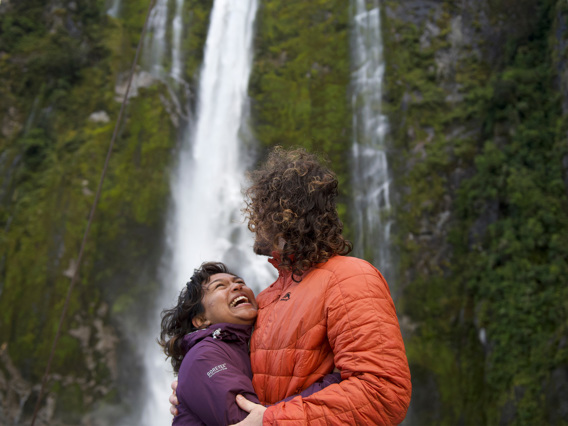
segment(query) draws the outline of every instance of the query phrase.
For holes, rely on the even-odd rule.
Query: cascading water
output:
[[[176,5],[175,16],[172,22],[173,35],[172,40],[172,65],[170,74],[173,78],[178,81],[182,79],[182,57],[181,53],[182,35],[183,24],[182,15],[184,0],[176,0]]]
[[[173,16],[170,11],[170,0],[157,0],[150,14],[148,25],[148,31],[145,39],[142,60],[144,71],[137,74],[137,78],[147,80],[143,74],[150,73],[150,80],[158,80],[165,84],[169,94],[169,98],[174,105],[176,117],[172,117],[176,123],[181,119],[186,123],[190,118],[191,108],[183,108],[190,96],[189,84],[184,79],[182,57],[182,42],[184,34],[184,28],[183,11],[185,0],[175,0],[175,10]]]
[[[274,280],[274,272],[264,259],[255,255],[252,250],[253,239],[241,217],[240,210],[243,204],[241,188],[245,170],[250,163],[239,140],[239,132],[246,114],[247,89],[252,60],[253,25],[257,7],[257,0],[216,0],[212,10],[198,92],[197,121],[181,149],[177,168],[172,178],[172,205],[166,231],[168,249],[163,264],[163,290],[155,315],[155,328],[150,331],[144,349],[147,380],[149,387],[142,420],[147,426],[169,423],[168,404],[169,384],[173,379],[170,364],[164,362],[164,355],[154,341],[159,333],[159,310],[173,306],[182,287],[201,263],[208,260],[220,260],[239,273],[256,292]]]
[[[353,31],[352,40],[352,96],[353,118],[353,198],[355,221],[355,254],[368,259],[378,267],[388,280],[393,280],[393,271],[390,250],[390,228],[393,222],[389,217],[390,207],[390,182],[386,152],[385,138],[388,128],[388,122],[386,116],[382,114],[382,87],[385,68],[383,58],[383,48],[381,30],[379,0],[352,0]]]
[[[118,18],[120,12],[121,4],[121,0],[112,0],[107,10],[108,15],[113,17],[114,18]]]
[[[149,68],[151,73],[157,77],[162,77],[164,73],[164,59],[167,47],[167,42],[168,8],[168,0],[157,0],[151,12],[148,23],[148,34],[144,42],[144,51],[143,62],[146,68]]]

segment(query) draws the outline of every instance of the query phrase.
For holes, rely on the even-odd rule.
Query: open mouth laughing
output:
[[[241,296],[238,296],[234,299],[231,302],[229,306],[232,307],[236,307],[243,304],[250,304],[249,298],[244,295],[239,295]]]

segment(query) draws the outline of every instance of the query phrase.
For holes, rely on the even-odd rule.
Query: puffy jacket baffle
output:
[[[280,270],[278,280],[258,295],[259,313],[251,341],[251,358],[254,388],[262,404],[271,404],[298,393],[330,372],[336,367],[341,371],[342,381],[307,397],[299,396],[269,407],[263,417],[263,424],[312,425],[348,424],[371,425],[387,425],[398,424],[404,419],[410,401],[411,391],[410,373],[394,305],[386,282],[380,272],[366,261],[351,257],[335,256],[326,262],[318,265],[305,273],[300,282],[293,281],[290,273]]]

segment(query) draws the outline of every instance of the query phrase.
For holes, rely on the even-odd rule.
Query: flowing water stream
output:
[[[183,64],[182,62],[183,58],[181,53],[182,45],[183,20],[182,15],[184,0],[176,0],[175,14],[172,23],[172,59],[171,76],[178,81],[182,79],[182,70]]]
[[[168,0],[157,0],[150,14],[148,25],[148,32],[143,45],[144,49],[143,62],[144,66],[149,69],[152,74],[157,77],[162,77],[165,75],[164,66],[164,60],[168,46],[167,40],[168,18]]]
[[[120,14],[121,2],[121,0],[110,0],[112,1],[108,2],[107,14],[113,17],[114,18],[118,18]]]
[[[197,97],[198,102],[196,121],[185,136],[171,184],[172,200],[166,234],[167,249],[163,259],[161,296],[154,314],[156,327],[148,333],[148,338],[143,350],[149,387],[142,420],[147,426],[165,424],[169,421],[169,385],[173,378],[170,364],[164,362],[164,356],[155,341],[159,333],[159,310],[173,306],[182,287],[199,265],[205,260],[221,260],[239,273],[256,292],[274,280],[274,272],[264,258],[255,255],[252,250],[253,241],[240,212],[243,204],[241,189],[245,171],[251,162],[240,136],[247,116],[247,89],[252,61],[253,26],[258,4],[257,0],[216,0],[212,8]],[[155,60],[164,60],[159,37],[155,44],[150,44]],[[181,65],[173,54],[172,74],[180,73]],[[176,16],[173,20],[173,45],[176,46]],[[182,0],[176,2],[176,11],[182,11]],[[159,10],[156,13],[156,19],[163,13]]]
[[[352,0],[353,31],[352,36],[352,80],[353,134],[353,163],[352,167],[353,189],[353,208],[355,233],[354,246],[356,256],[365,258],[373,263],[391,283],[394,282],[390,243],[390,230],[392,223],[389,214],[391,208],[390,197],[390,180],[387,160],[385,139],[388,129],[387,117],[382,113],[382,91],[385,68],[383,57],[383,49],[379,0]]]

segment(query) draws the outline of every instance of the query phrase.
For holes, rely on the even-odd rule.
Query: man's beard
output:
[[[273,251],[270,242],[268,241],[264,238],[262,238],[257,234],[253,247],[253,249],[254,253],[258,255],[271,256]]]

